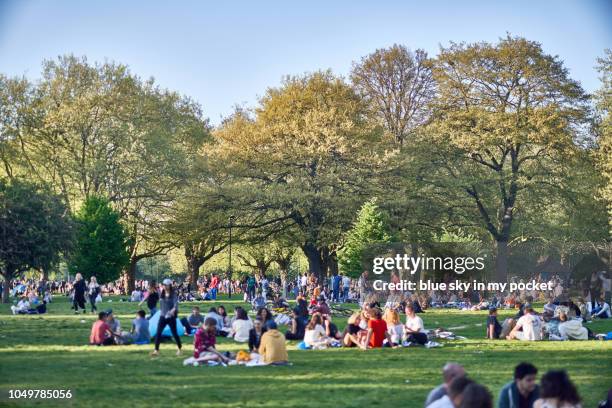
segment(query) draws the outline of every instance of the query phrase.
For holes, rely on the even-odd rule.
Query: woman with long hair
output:
[[[326,347],[331,343],[332,339],[326,336],[326,331],[323,325],[323,316],[319,313],[314,313],[311,318],[305,329],[304,342],[307,346],[316,348],[321,347]]]
[[[95,276],[91,276],[90,281],[87,287],[88,287],[88,295],[91,306],[91,312],[93,313],[98,310],[97,309],[96,304],[96,299],[98,295],[100,292],[100,287]]]
[[[182,346],[180,338],[177,331],[177,326],[176,322],[178,313],[178,296],[170,279],[164,279],[163,284],[163,289],[160,296],[160,311],[158,325],[155,340],[155,349],[152,353],[153,357],[159,354],[159,346],[161,341],[162,333],[166,325],[170,326],[171,333],[175,340],[177,345],[177,355],[180,355]]]
[[[74,296],[73,301],[73,307],[75,311],[75,315],[79,313],[79,308],[83,309],[83,313],[86,313],[85,298],[85,294],[87,287],[87,285],[84,280],[81,273],[76,273],[75,280],[73,284]]]
[[[566,371],[562,370],[551,370],[542,376],[541,381],[539,399],[535,401],[534,408],[581,408],[580,397],[575,386],[570,379]]]

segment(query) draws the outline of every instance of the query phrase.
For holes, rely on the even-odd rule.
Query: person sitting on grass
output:
[[[111,330],[106,321],[107,320],[107,316],[106,312],[100,312],[98,315],[98,320],[95,321],[92,327],[89,341],[90,345],[114,345],[115,343],[113,339],[114,334]]]
[[[347,325],[343,333],[342,340],[342,345],[345,347],[358,347],[365,342],[365,338],[367,334],[367,330],[362,329],[360,326],[361,317],[361,313],[355,312],[349,317]]]
[[[184,317],[180,320],[185,329],[185,334],[190,335],[195,333],[195,332],[204,321],[204,316],[200,313],[200,309],[197,305],[192,308],[192,313],[186,318]]]
[[[565,371],[554,371],[550,370],[541,377],[540,398],[534,402],[534,408],[581,408],[580,397],[574,385]]]
[[[144,310],[140,310],[137,312],[137,316],[132,322],[132,326],[131,337],[132,341],[136,344],[149,344],[151,337],[149,330],[149,323],[146,318],[146,314]]]
[[[248,317],[247,313],[244,308],[238,306],[235,310],[236,317],[231,326],[231,330],[228,336],[233,338],[237,342],[244,343],[249,341],[250,330],[253,328],[253,324]]]
[[[321,313],[314,313],[311,318],[305,329],[304,339],[304,343],[309,347],[316,348],[324,348],[330,345],[332,341],[332,339],[326,335],[326,330],[323,326],[323,319]]]
[[[318,313],[320,313],[324,318],[331,315],[331,311],[329,306],[326,301],[325,297],[319,295],[317,303],[313,308],[313,312]]]
[[[265,308],[266,302],[266,300],[263,295],[261,289],[259,292],[258,290],[256,297],[252,300],[252,304],[254,309],[259,310],[263,308]]]
[[[406,319],[405,327],[406,341],[422,345],[426,344],[428,340],[427,335],[425,332],[423,321],[420,317],[416,315],[413,304],[408,302],[405,307]]]
[[[447,394],[436,400],[429,405],[427,405],[427,408],[456,408],[461,407],[464,392],[469,385],[474,384],[474,382],[470,379],[465,376],[460,376],[453,379],[449,385],[448,388]]]
[[[265,331],[266,330],[268,329],[271,322],[274,322],[274,318],[272,314],[268,309],[264,307],[265,308],[260,308],[257,312],[256,317],[260,319],[263,323]]]
[[[248,343],[250,352],[256,352],[259,348],[262,336],[265,331],[264,327],[263,322],[260,318],[256,318],[253,324],[253,328],[249,332],[249,336]]]
[[[107,317],[106,318],[107,323],[112,332],[119,333],[121,329],[121,325],[119,320],[115,318],[114,314],[112,309],[107,309],[105,312]]]
[[[303,320],[300,315],[300,311],[295,307],[292,311],[292,316],[290,328],[285,334],[285,338],[288,340],[303,340],[305,331],[305,325]]]
[[[577,319],[568,319],[568,315],[563,312],[559,314],[560,325],[559,323],[558,327],[558,331],[561,339],[566,340],[588,340],[588,332],[587,328],[583,327],[581,321]]]
[[[370,319],[368,322],[368,332],[365,341],[362,346],[363,349],[370,348],[378,348],[382,347],[385,340],[385,338],[390,346],[392,344],[391,337],[387,331],[387,324],[382,318],[382,313],[381,309],[376,307],[370,310]]]
[[[501,334],[502,328],[497,318],[497,309],[493,306],[489,311],[489,315],[487,319],[486,326],[486,339],[499,339]]]
[[[492,396],[490,392],[485,386],[476,383],[472,383],[467,386],[464,390],[461,397],[461,403],[458,408],[493,408],[493,400]]]
[[[221,331],[223,327],[223,317],[218,313],[217,308],[213,307],[211,307],[208,312],[204,317],[205,320],[209,318],[213,318],[216,322],[217,336],[222,335]]]
[[[537,369],[533,364],[522,362],[515,367],[514,374],[514,380],[503,387],[500,392],[498,400],[498,408],[514,408],[525,407],[532,408],[535,402],[539,397],[539,388],[536,382]]]
[[[396,346],[401,345],[404,334],[404,326],[405,325],[401,324],[400,317],[398,312],[392,309],[386,309],[383,319],[387,325],[387,330],[389,335],[391,339],[391,346]]]
[[[595,318],[608,318],[612,317],[612,312],[610,306],[606,301],[605,299],[605,295],[601,295],[601,297],[599,303],[593,308],[592,313],[592,317]]]
[[[214,361],[222,363],[228,363],[230,359],[217,351],[215,347],[217,329],[216,325],[217,321],[213,318],[206,318],[203,325],[196,332],[194,338],[194,358],[198,363],[203,362]]]
[[[461,365],[454,363],[448,363],[444,365],[442,375],[443,373],[443,383],[432,390],[428,395],[425,403],[425,407],[430,406],[433,402],[438,400],[448,394],[448,389],[451,383],[455,378],[462,377],[466,376],[465,369]]]
[[[542,321],[539,316],[537,316],[531,306],[525,306],[524,311],[524,315],[517,320],[516,324],[510,333],[506,338],[510,340],[516,339],[526,341],[537,341],[542,339]]]
[[[285,341],[285,337],[278,331],[276,323],[271,322],[268,329],[262,336],[258,352],[263,358],[264,364],[280,365],[288,364],[288,356]]]

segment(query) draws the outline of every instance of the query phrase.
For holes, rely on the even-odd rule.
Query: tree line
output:
[[[390,231],[395,240],[415,243],[434,241],[447,232],[480,240],[494,248],[496,278],[506,279],[508,253],[515,239],[559,242],[562,252],[576,242],[610,243],[611,164],[610,107],[612,56],[608,50],[596,64],[603,81],[599,92],[590,96],[570,75],[561,58],[545,53],[540,43],[509,35],[495,43],[452,43],[434,56],[399,45],[377,50],[355,62],[347,79],[324,70],[285,78],[280,86],[269,88],[254,107],[239,107],[217,126],[211,126],[197,102],[134,75],[124,64],[88,62],[85,57],[66,56],[44,62],[40,81],[0,76],[0,161],[3,186],[46,195],[53,203],[46,212],[34,212],[31,218],[73,219],[92,197],[101,198],[118,216],[125,255],[119,263],[131,291],[138,261],[178,248],[183,249],[191,279],[196,280],[203,264],[227,248],[230,224],[236,241],[254,253],[246,263],[278,263],[281,270],[298,248],[307,258],[310,271],[320,276],[338,271],[338,261],[359,208],[374,198],[388,220]],[[60,231],[50,231],[48,268],[78,252],[83,220]],[[2,276],[9,280],[25,267],[37,269],[43,264],[24,262],[18,267],[12,265],[23,245],[15,240],[7,215],[2,215]],[[3,212],[10,212],[11,200],[5,200]]]

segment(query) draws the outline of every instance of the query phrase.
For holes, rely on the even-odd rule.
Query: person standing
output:
[[[164,279],[163,284],[164,288],[161,293],[160,298],[160,312],[157,330],[155,340],[155,349],[151,354],[156,357],[159,353],[159,347],[163,331],[166,325],[170,326],[171,333],[175,340],[177,345],[177,355],[180,355],[182,346],[180,338],[177,331],[177,323],[176,323],[178,312],[178,297],[175,289],[170,279]]]
[[[80,272],[75,275],[75,281],[73,285],[74,294],[73,303],[73,307],[75,311],[75,315],[79,313],[79,308],[83,309],[83,313],[86,313],[85,298],[85,293],[87,289],[87,286]]]
[[[210,287],[211,299],[211,300],[215,300],[217,299],[217,295],[219,283],[219,279],[217,275],[213,272],[212,276],[209,287]]]
[[[99,296],[100,291],[100,287],[95,276],[92,276],[88,285],[88,295],[91,306],[91,311],[93,314],[96,310],[97,312],[96,301],[98,294]]]
[[[139,305],[140,307],[145,300],[150,311],[150,319],[157,311],[157,304],[159,300],[159,294],[157,290],[157,286],[156,281],[152,280],[149,284],[147,296],[141,301],[140,301]]]

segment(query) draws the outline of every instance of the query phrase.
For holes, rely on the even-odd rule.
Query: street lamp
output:
[[[228,298],[231,299],[231,294],[232,274],[232,263],[231,265],[232,259],[232,227],[235,219],[235,215],[230,215],[229,220],[229,248],[228,273],[229,277],[228,294]]]

